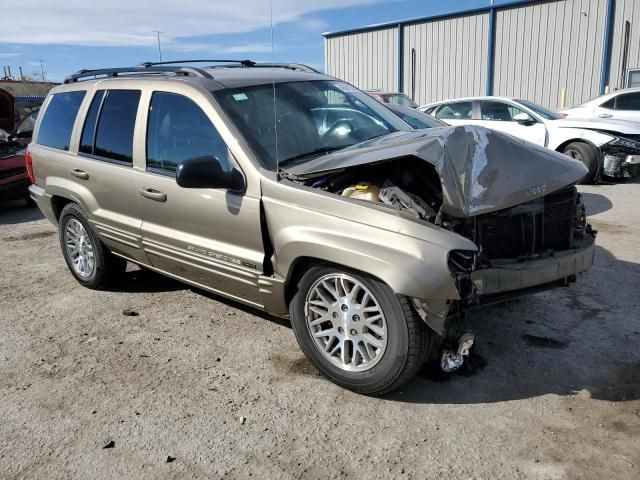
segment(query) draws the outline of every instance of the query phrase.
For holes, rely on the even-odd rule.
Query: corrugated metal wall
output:
[[[609,80],[609,85],[611,89],[615,89],[624,88],[626,79],[626,72],[622,72],[622,62],[624,47],[624,41],[625,21],[631,22],[627,60],[627,69],[631,69],[640,68],[640,0],[616,0],[615,24],[612,42],[611,66]]]
[[[454,17],[446,20],[437,20],[404,26],[403,59],[403,79],[404,91],[410,95],[414,92],[414,99],[420,104],[451,98],[466,96],[484,95],[486,90],[487,50],[489,17],[487,13]],[[412,49],[415,49],[415,86],[412,73]]]
[[[551,108],[560,107],[562,89],[566,89],[566,104],[570,106],[580,103],[598,95],[602,64],[607,7],[607,0],[566,0],[548,2],[496,11],[495,28],[495,49],[494,94],[525,98]]]
[[[336,37],[325,38],[325,69],[328,74],[347,81],[364,90],[377,89],[392,91],[397,90],[397,28],[387,28],[379,30],[349,34]]]

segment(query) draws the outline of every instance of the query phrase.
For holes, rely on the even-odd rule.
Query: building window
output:
[[[628,77],[627,88],[629,88],[640,87],[640,69],[635,69],[637,70],[629,70],[628,73]]]

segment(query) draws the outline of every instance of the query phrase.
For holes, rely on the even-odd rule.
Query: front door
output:
[[[492,100],[484,100],[480,102],[480,118],[473,123],[489,128],[500,131],[542,146],[546,146],[546,128],[544,124],[534,119],[526,112],[514,105],[502,101]],[[520,123],[513,118],[519,115],[526,114],[532,120],[529,122],[524,122]]]
[[[192,99],[177,93],[156,91],[151,94],[148,111],[146,145],[146,171],[138,173],[138,191],[142,204],[142,229],[144,249],[153,267],[180,278],[231,297],[259,305],[258,277],[262,272],[264,253],[260,223],[260,197],[234,193],[220,189],[189,189],[178,186],[175,178],[177,166],[186,159],[204,156],[215,156],[225,169],[236,162],[209,116]]]

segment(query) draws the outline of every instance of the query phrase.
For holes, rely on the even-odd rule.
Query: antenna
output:
[[[161,42],[160,38],[160,34],[165,32],[154,30],[153,30],[151,31],[157,34],[158,53],[159,55],[159,59],[160,63],[162,61]]]
[[[273,13],[273,0],[270,0],[270,22],[271,44],[272,68],[272,80],[273,98],[274,120],[275,149],[276,169],[276,174],[278,179],[280,179],[279,168],[278,134],[277,129],[277,119],[278,121],[277,112],[276,92],[275,79],[275,65],[274,42]]]

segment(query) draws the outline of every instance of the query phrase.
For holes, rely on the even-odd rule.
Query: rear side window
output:
[[[74,123],[79,109],[86,92],[84,91],[74,91],[55,94],[52,97],[44,113],[40,126],[38,134],[37,143],[46,146],[63,150],[69,150],[70,141]]]
[[[134,127],[141,92],[137,90],[108,90],[105,94],[96,127],[93,155],[130,164],[132,163]]]
[[[472,114],[473,106],[472,102],[459,102],[442,106],[435,114],[436,118],[446,120],[446,119],[455,120],[465,120],[472,119]]]
[[[205,156],[212,156],[217,158],[224,171],[228,171],[230,166],[228,149],[222,138],[210,120],[197,104],[190,99],[181,95],[167,92],[154,92],[151,101],[148,121],[147,136],[147,167],[172,174],[176,172],[177,167],[183,160]]]
[[[616,104],[616,110],[624,110],[629,111],[640,110],[640,92],[634,93],[623,94],[617,97]]]

